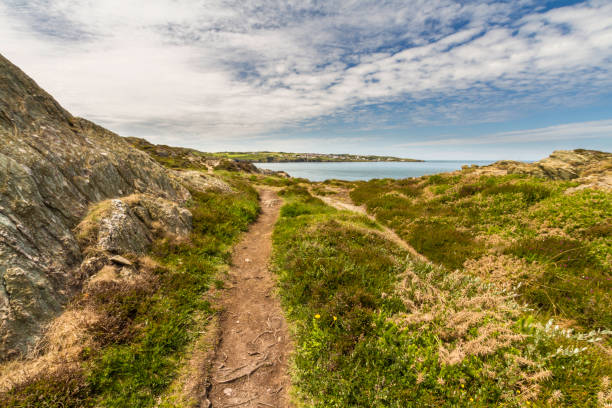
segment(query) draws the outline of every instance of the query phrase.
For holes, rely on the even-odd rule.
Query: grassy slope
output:
[[[213,312],[212,307],[203,297],[218,269],[229,263],[232,245],[240,232],[245,230],[258,213],[257,194],[249,185],[233,180],[237,192],[233,194],[192,192],[193,199],[188,205],[192,212],[194,229],[189,242],[177,242],[160,236],[150,254],[159,263],[135,285],[118,286],[112,283],[96,286],[75,301],[79,307],[91,307],[104,316],[102,321],[90,328],[96,341],[93,349],[84,351],[80,369],[61,372],[52,376],[44,375],[18,387],[0,397],[2,407],[81,407],[92,406],[115,407],[150,407],[175,379],[180,369],[180,360],[188,345],[199,336],[194,330],[208,316]]]
[[[514,348],[521,351],[538,349],[543,343],[538,338],[543,337],[550,344],[529,358],[550,372],[550,378],[539,384],[539,393],[530,402],[543,406],[596,406],[597,393],[609,390],[605,377],[612,376],[612,360],[610,356],[610,336],[601,335],[601,330],[612,329],[612,275],[610,271],[612,256],[612,193],[587,189],[565,193],[574,183],[548,181],[522,176],[478,177],[464,171],[461,175],[441,175],[405,180],[375,180],[358,184],[350,195],[357,204],[364,204],[379,221],[391,227],[418,250],[449,273],[454,270],[466,279],[477,279],[488,285],[517,294],[520,303],[525,303],[529,306],[512,319],[528,337],[525,344]],[[544,323],[551,318],[584,334],[576,334]],[[563,399],[547,402],[556,388]],[[437,284],[443,283],[439,278],[432,281]]]
[[[525,273],[516,275],[509,271],[508,279],[521,284],[520,292],[524,299],[543,313],[575,321],[584,328],[612,328],[612,223],[612,193],[586,189],[568,194],[564,193],[574,183],[546,181],[517,175],[498,177],[487,176],[477,177],[464,173],[456,176],[432,176],[424,179],[392,181],[380,180],[361,184],[350,195],[359,204],[365,203],[377,219],[391,227],[428,258],[450,269],[461,268],[467,260],[472,269],[482,269],[487,266],[471,260],[486,259],[496,262],[502,257],[526,262]]]
[[[546,245],[547,250],[522,240],[537,237],[529,223],[519,228],[527,214],[537,219],[562,205],[550,222],[569,222],[558,214],[572,214],[573,231],[595,229],[602,239],[589,240],[589,253],[598,254],[608,238],[599,233],[607,199],[593,192],[578,193],[577,198],[560,194],[569,184],[514,178],[463,180],[436,176],[423,181],[376,181],[361,184],[353,193],[354,200],[367,203],[370,210],[416,245],[425,240],[419,250],[443,265],[435,266],[411,260],[392,244],[341,221],[349,215],[331,209],[296,186],[284,190],[285,205],[274,235],[276,267],[280,278],[282,300],[296,331],[295,384],[298,396],[303,405],[327,407],[370,406],[597,406],[610,397],[610,386],[605,377],[612,374],[608,339],[598,331],[579,334],[545,323],[552,309],[538,303],[538,310],[523,305],[525,300],[534,300],[533,290],[554,290],[524,282],[529,279],[549,279],[550,270],[563,267],[574,273],[584,264],[572,264],[574,257],[557,266],[556,256],[572,252],[549,253],[557,247]],[[593,286],[579,289],[571,303],[589,303],[596,313],[572,317],[601,328],[611,307],[601,281]],[[506,234],[521,237],[500,248],[502,261],[485,257],[490,246],[504,242],[502,237],[482,242],[479,233],[497,237]],[[549,260],[537,278],[531,277],[533,262],[544,257]],[[584,292],[591,294],[591,289],[601,297],[601,306],[582,298]],[[540,257],[529,258],[521,255],[518,248],[529,248]],[[481,261],[463,269],[463,260],[480,257]],[[562,285],[573,285],[566,290],[578,289],[564,277]],[[595,265],[593,271],[606,272]]]

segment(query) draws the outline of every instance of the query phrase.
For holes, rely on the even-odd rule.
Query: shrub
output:
[[[440,221],[430,220],[418,220],[409,228],[408,239],[409,243],[419,252],[435,263],[439,263],[451,269],[460,268],[467,259],[478,257],[484,252],[484,248],[483,244],[476,241],[470,233],[459,230],[451,224]]]

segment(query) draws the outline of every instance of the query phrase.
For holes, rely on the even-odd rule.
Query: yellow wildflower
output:
[[[320,319],[321,315],[320,317],[320,314],[315,314],[315,316],[314,316],[316,319]]]
[[[333,320],[336,321],[337,319],[337,317],[335,316],[333,316]]]

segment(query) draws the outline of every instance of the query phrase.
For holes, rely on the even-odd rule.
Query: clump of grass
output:
[[[102,347],[111,344],[121,344],[129,342],[138,333],[133,320],[144,313],[146,309],[150,306],[147,301],[158,290],[159,281],[155,275],[141,276],[134,282],[104,281],[98,282],[88,287],[86,300],[87,306],[96,310],[99,316],[96,320],[89,324],[88,330],[93,336],[98,345]]]
[[[419,220],[412,225],[408,234],[408,242],[414,247],[416,251],[424,255],[432,261],[443,265],[449,268],[454,269],[461,267],[466,259],[476,258],[485,252],[484,245],[480,242],[476,241],[471,233],[457,229],[454,225],[436,220],[426,221]]]
[[[529,277],[526,281],[530,282],[521,288],[521,293],[524,298],[529,300],[530,304],[551,314],[574,320],[584,327],[601,328],[607,328],[612,327],[612,311],[609,306],[612,302],[612,281],[609,274],[596,258],[590,256],[588,248],[581,242],[575,239],[552,236],[541,238],[527,238],[517,242],[509,247],[505,252],[543,266],[544,272],[536,276]]]
[[[85,379],[83,370],[69,368],[64,370],[55,371],[51,374],[43,373],[29,379],[25,382],[20,383],[15,386],[8,392],[0,393],[1,403],[3,407],[50,407],[83,408],[94,406],[91,396],[91,388]]]
[[[75,234],[78,242],[81,248],[86,248],[95,244],[97,239],[100,225],[100,220],[108,216],[111,210],[111,200],[107,200],[94,204],[90,207],[86,217],[79,223],[75,229]]]

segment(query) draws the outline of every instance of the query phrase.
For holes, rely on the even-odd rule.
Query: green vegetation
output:
[[[609,231],[612,217],[612,193],[588,189],[566,193],[575,183],[543,180],[519,175],[501,176],[477,176],[466,172],[454,176],[440,175],[408,180],[377,180],[358,184],[350,196],[359,204],[365,204],[378,220],[392,228],[420,252],[434,262],[451,269],[461,268],[466,262],[476,260],[486,255],[496,257],[504,255],[527,261],[531,271],[524,275],[507,276],[517,285],[521,283],[520,293],[525,301],[534,306],[544,315],[572,320],[584,328],[612,328],[612,236]]]
[[[555,274],[561,266],[573,273],[590,268],[606,273],[599,263],[589,257],[593,240],[549,238],[537,236],[546,223],[541,217],[561,200],[597,202],[596,208],[583,208],[571,228],[584,236],[597,237],[609,243],[604,195],[591,191],[562,195],[572,185],[513,176],[476,179],[444,175],[414,180],[377,180],[359,184],[352,194],[354,200],[367,205],[377,218],[405,236],[431,259],[438,259],[439,266],[410,259],[405,252],[366,228],[363,221],[349,221],[345,212],[335,211],[297,185],[281,191],[286,202],[274,234],[275,262],[283,304],[295,329],[294,383],[297,397],[307,406],[327,407],[496,406],[517,407],[600,406],[609,399],[612,364],[609,353],[609,331],[592,329],[605,327],[610,309],[609,289],[602,280],[591,286],[587,279],[583,288],[565,287],[574,299],[543,301],[572,281]],[[581,332],[556,326],[548,316],[565,317],[590,328]],[[546,218],[554,225],[562,211]]]
[[[10,407],[46,406],[51,407],[144,407],[155,406],[157,399],[167,388],[177,375],[180,359],[187,345],[200,335],[193,330],[198,321],[212,313],[212,307],[203,297],[219,268],[229,263],[231,246],[239,235],[258,214],[257,193],[248,185],[235,180],[231,183],[237,192],[232,194],[192,192],[192,200],[189,207],[193,215],[193,230],[189,241],[178,241],[170,237],[160,236],[155,243],[151,254],[157,263],[146,259],[133,259],[140,270],[133,284],[119,284],[115,282],[99,282],[76,301],[78,305],[96,310],[103,317],[88,329],[94,338],[94,347],[84,351],[78,368],[41,376],[17,387],[1,397],[3,406]]]
[[[382,293],[392,293],[398,275],[405,267],[406,253],[377,235],[352,227],[350,223],[364,227],[363,217],[338,212],[310,195],[305,188],[291,187],[281,192],[286,202],[274,233],[275,263],[280,279],[281,298],[291,320],[295,323],[297,347],[295,358],[295,372],[296,386],[305,398],[315,397],[319,401],[326,401],[327,406],[355,406],[369,400],[368,394],[377,392],[368,382],[368,369],[363,364],[385,364],[376,358],[367,361],[369,352],[362,347],[375,340],[379,333],[374,324],[382,319],[381,313],[391,314],[401,308],[401,301],[396,295],[383,298]]]
[[[303,406],[330,407],[597,407],[612,403],[612,339],[612,193],[577,187],[577,183],[545,180],[520,175],[482,176],[472,171],[401,180],[375,180],[357,183],[334,180],[313,184],[305,180],[249,173],[229,159],[218,164],[215,174],[231,184],[236,193],[192,192],[193,232],[189,240],[159,234],[148,257],[131,257],[139,273],[130,284],[103,280],[88,288],[74,306],[94,310],[101,318],[86,328],[94,344],[82,352],[76,365],[36,376],[0,396],[4,407],[122,407],[179,406],[172,393],[188,350],[197,340],[214,308],[203,296],[211,285],[222,286],[215,276],[229,263],[231,246],[258,214],[257,195],[251,185],[277,186],[284,201],[273,237],[273,268],[278,275],[280,298],[295,335],[292,371],[295,396]],[[348,211],[338,211],[310,193],[325,196],[346,195],[348,190],[355,204],[364,204],[377,221]],[[157,150],[153,157],[166,166],[199,168],[190,151],[172,156]],[[419,261],[386,238],[382,225],[389,227],[432,262]],[[105,208],[94,207],[79,239],[87,244]]]

